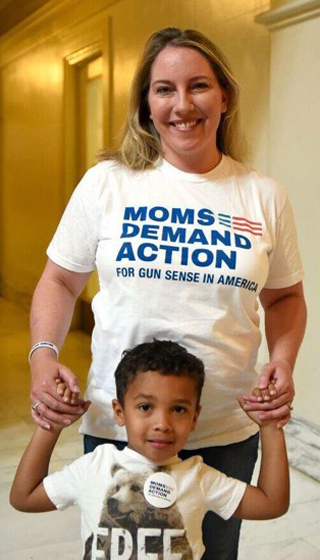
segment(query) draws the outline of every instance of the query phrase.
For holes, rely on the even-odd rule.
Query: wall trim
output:
[[[292,25],[320,16],[320,0],[286,0],[288,1],[276,8],[267,11],[260,14],[255,17],[255,22],[266,26],[271,31]]]
[[[285,428],[286,439],[289,461],[290,465],[300,471],[318,481],[320,481],[320,426],[294,415]]]
[[[107,11],[112,6],[123,0],[97,0],[91,3],[85,0],[78,0],[78,3],[73,0],[51,0],[42,7],[37,10],[0,37],[0,68],[3,68],[19,57],[46,41],[48,37],[52,37],[57,36],[61,42],[66,34],[71,32],[71,30],[90,19],[96,19],[96,21],[101,23],[101,18],[105,17]],[[79,15],[81,4],[83,4],[84,13]],[[65,23],[57,26],[57,21],[61,21],[61,17]],[[30,44],[30,32],[33,37],[32,44]]]

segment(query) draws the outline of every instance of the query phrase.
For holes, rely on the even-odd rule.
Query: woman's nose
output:
[[[194,107],[193,98],[191,93],[187,91],[180,91],[177,96],[176,107],[176,111],[182,113],[187,113],[194,109]]]

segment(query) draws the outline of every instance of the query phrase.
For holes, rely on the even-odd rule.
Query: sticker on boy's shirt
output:
[[[154,506],[160,508],[166,508],[171,506],[176,501],[177,495],[177,489],[176,484],[172,476],[166,473],[162,472],[156,472],[149,476],[146,481],[144,485],[144,495],[147,502]]]

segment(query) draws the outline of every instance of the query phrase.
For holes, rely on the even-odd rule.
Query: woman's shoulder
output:
[[[146,172],[129,168],[128,166],[121,162],[113,159],[105,159],[100,161],[95,165],[91,169],[92,172],[100,175],[106,178],[111,177],[126,177],[131,178]]]
[[[264,198],[268,198],[282,199],[286,198],[286,190],[283,184],[276,179],[269,176],[258,170],[248,163],[240,162],[228,157],[231,173],[241,184],[242,188],[258,192]]]
[[[97,163],[88,169],[85,174],[85,178],[87,176],[91,178],[95,178],[99,179],[103,178],[107,179],[110,176],[125,173],[127,169],[124,165],[114,160],[102,160]]]
[[[77,195],[83,197],[87,197],[95,199],[107,196],[107,195],[113,187],[116,187],[120,184],[126,183],[130,184],[133,178],[135,172],[127,167],[125,165],[113,160],[102,160],[91,167],[86,171],[75,190]]]

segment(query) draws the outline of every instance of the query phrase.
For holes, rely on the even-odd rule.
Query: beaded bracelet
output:
[[[28,355],[28,360],[30,364],[31,362],[31,357],[35,350],[39,349],[37,348],[47,347],[53,350],[55,353],[58,360],[59,352],[59,351],[57,347],[54,343],[47,341],[41,341],[36,343],[32,346]]]

